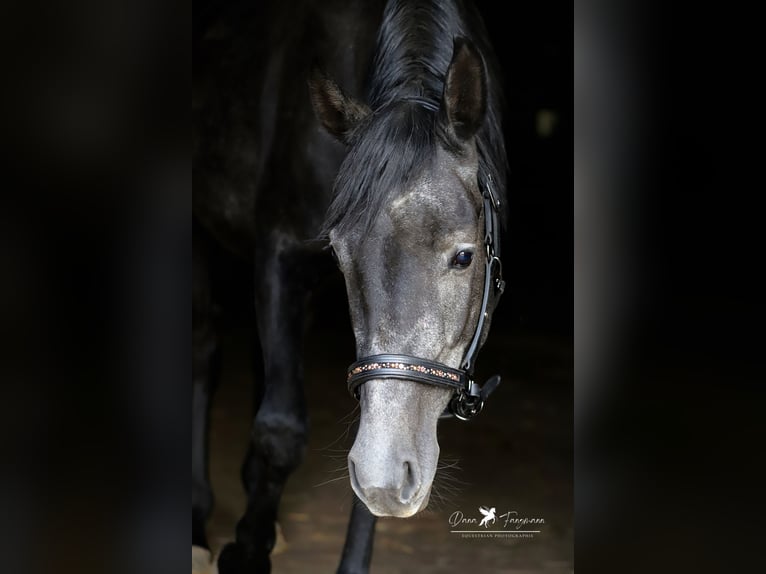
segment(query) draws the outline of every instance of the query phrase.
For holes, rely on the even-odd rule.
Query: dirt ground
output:
[[[453,420],[440,422],[441,466],[428,510],[411,519],[379,519],[371,570],[376,574],[470,572],[559,574],[573,571],[573,512],[572,349],[569,341],[546,337],[503,333],[494,329],[479,359],[479,376],[501,373],[505,379],[478,418],[468,424]],[[273,570],[276,574],[333,573],[338,565],[352,501],[345,456],[353,441],[355,404],[344,388],[345,367],[353,360],[353,339],[341,329],[330,333],[315,327],[308,336],[306,373],[311,432],[305,462],[289,481],[281,505],[280,520],[283,536],[273,554]],[[246,449],[251,412],[252,374],[249,339],[236,331],[225,339],[223,379],[214,403],[211,434],[211,476],[217,503],[207,530],[214,552],[233,537],[234,526],[246,504],[238,472]],[[496,507],[498,515],[508,511],[545,520],[528,538],[464,538],[450,531],[449,516],[459,509],[466,517],[480,517],[478,506]]]

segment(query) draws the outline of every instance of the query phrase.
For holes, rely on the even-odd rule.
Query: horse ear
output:
[[[486,75],[483,59],[471,41],[464,38],[459,37],[454,40],[454,46],[452,60],[447,71],[441,108],[448,130],[461,142],[468,140],[476,134],[483,121],[486,108]]]
[[[311,100],[316,115],[327,131],[343,143],[347,143],[349,136],[354,129],[370,112],[369,107],[346,95],[341,88],[318,68],[314,67],[310,76],[309,85]]]

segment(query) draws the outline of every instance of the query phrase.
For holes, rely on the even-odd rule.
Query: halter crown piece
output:
[[[487,178],[482,190],[485,227],[484,241],[486,250],[485,277],[480,314],[473,337],[465,355],[460,369],[455,369],[440,363],[406,355],[384,354],[365,357],[354,363],[348,368],[347,385],[352,395],[358,399],[358,389],[361,384],[371,379],[399,379],[453,389],[453,396],[442,418],[453,416],[466,421],[476,416],[482,409],[485,401],[501,382],[500,376],[496,375],[488,379],[482,387],[473,380],[474,366],[488,316],[488,306],[491,293],[497,301],[505,289],[500,258],[500,230],[498,214],[500,202],[493,192],[491,179]]]

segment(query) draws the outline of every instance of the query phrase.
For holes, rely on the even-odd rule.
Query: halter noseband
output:
[[[462,420],[469,420],[481,411],[486,400],[499,384],[502,378],[496,375],[487,380],[483,386],[479,386],[473,379],[475,361],[481,342],[488,313],[490,294],[494,288],[495,298],[499,298],[505,289],[500,258],[500,230],[498,214],[500,201],[493,193],[489,177],[482,192],[485,224],[484,240],[486,251],[485,276],[481,308],[475,332],[459,370],[440,363],[406,355],[388,354],[368,356],[354,363],[348,368],[347,385],[352,395],[358,399],[358,387],[368,380],[386,378],[412,381],[452,389],[453,396],[443,417],[454,416]]]

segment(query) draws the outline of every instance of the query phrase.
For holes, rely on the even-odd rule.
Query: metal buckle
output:
[[[488,175],[486,180],[485,189],[489,197],[493,207],[495,211],[499,211],[501,204],[500,200],[494,194],[492,188],[492,181],[491,176]]]
[[[470,390],[467,392],[464,390],[454,396],[450,403],[450,410],[455,417],[463,421],[467,421],[473,418],[480,413],[484,405],[479,386],[474,382],[470,380]]]
[[[496,262],[498,269],[497,276],[494,278],[495,286],[500,295],[502,295],[505,289],[506,283],[503,277],[502,261],[497,257],[493,255],[491,260],[490,267],[491,269]]]

